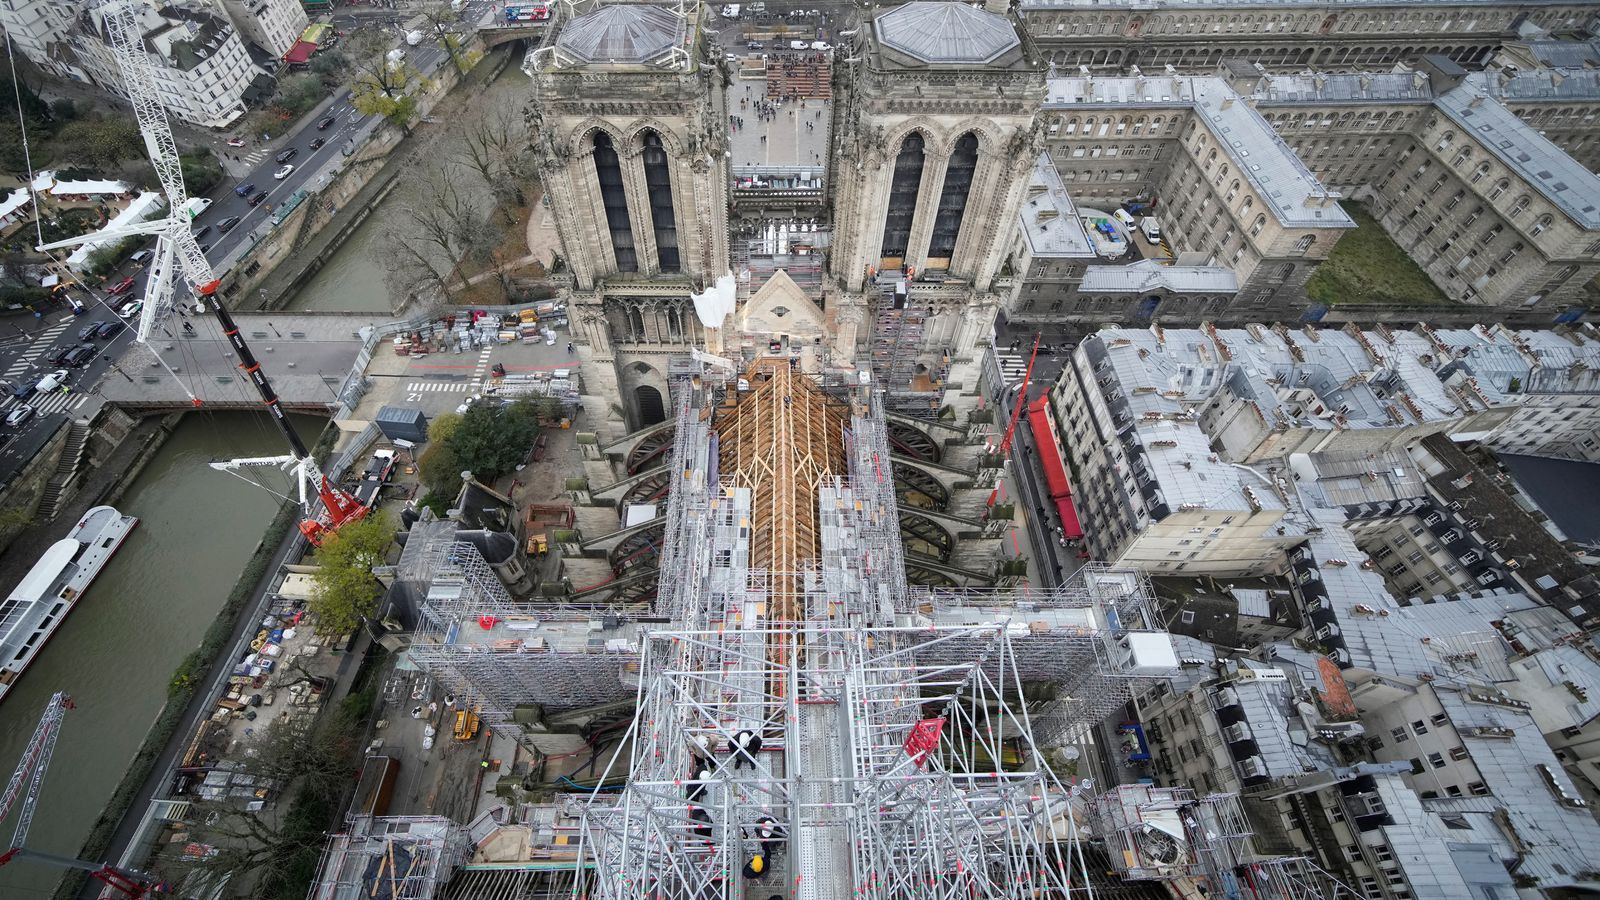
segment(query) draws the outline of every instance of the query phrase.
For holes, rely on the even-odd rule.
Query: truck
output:
[[[1161,241],[1161,232],[1158,219],[1152,216],[1145,216],[1140,223],[1140,230],[1148,241],[1152,244],[1159,245]]]
[[[183,210],[189,220],[192,221],[196,219],[208,209],[212,204],[212,200],[202,197],[192,197],[184,205]]]
[[[396,758],[383,755],[372,755],[365,759],[350,809],[351,815],[377,817],[386,814],[391,801],[400,764]]]

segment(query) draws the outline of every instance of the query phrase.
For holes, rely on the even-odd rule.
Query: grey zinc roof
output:
[[[672,48],[676,42],[682,23],[668,10],[659,6],[643,4],[618,4],[603,6],[575,18],[563,27],[555,43],[561,51],[588,62],[642,63],[652,61]]]
[[[915,0],[880,15],[874,22],[876,34],[883,45],[930,63],[978,64],[992,61],[1021,43],[1016,30],[1006,18],[953,0]]]
[[[1041,153],[1032,172],[1027,198],[1021,206],[1018,216],[1019,229],[1027,241],[1031,255],[1037,257],[1093,258],[1096,254],[1085,232],[1077,209],[1061,180],[1058,172],[1047,153]]]
[[[1579,793],[1526,711],[1496,704],[1471,701],[1465,691],[1437,690],[1437,696],[1492,797],[1424,799],[1424,808],[1436,813],[1456,812],[1474,826],[1475,839],[1501,846],[1503,859],[1514,859],[1519,849],[1522,860],[1517,873],[1537,877],[1541,890],[1579,883],[1581,874],[1600,870],[1600,826],[1588,808],[1575,808],[1559,802],[1546,777],[1572,797]],[[1494,737],[1474,729],[1509,729],[1509,734]],[[1517,850],[1507,846],[1506,829],[1516,834]],[[1487,812],[1482,811],[1486,799],[1493,807]],[[1504,818],[1504,827],[1497,820],[1497,813]]]
[[[1178,266],[1164,265],[1151,260],[1143,260],[1127,265],[1095,265],[1086,270],[1081,287],[1082,292],[1107,293],[1143,293],[1163,288],[1176,293],[1235,293],[1238,289],[1237,277],[1231,268],[1217,266]]]
[[[1600,69],[1557,68],[1526,71],[1507,79],[1490,79],[1489,84],[1492,92],[1506,101],[1591,101],[1600,98]]]
[[[1490,96],[1483,73],[1475,73],[1460,85],[1435,99],[1435,106],[1461,128],[1470,130],[1475,139],[1584,229],[1600,230],[1600,179],[1528,125],[1497,100]]]

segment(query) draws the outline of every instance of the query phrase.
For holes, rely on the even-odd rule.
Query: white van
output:
[[[729,4],[722,7],[720,13],[722,17],[729,19],[737,19],[741,14],[741,4]]]
[[[38,393],[43,394],[57,390],[65,383],[69,375],[69,370],[61,369],[43,377],[37,383],[35,388]]]
[[[183,209],[191,221],[195,220],[209,208],[212,204],[212,200],[202,197],[193,197],[188,200],[184,206]]]
[[[1135,229],[1137,225],[1137,221],[1135,217],[1125,209],[1119,208],[1112,212],[1113,217],[1127,229],[1131,231]]]
[[[1140,229],[1148,241],[1152,244],[1160,244],[1161,240],[1161,233],[1158,220],[1154,217],[1145,217],[1140,224]]]

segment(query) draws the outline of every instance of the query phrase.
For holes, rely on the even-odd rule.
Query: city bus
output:
[[[521,4],[519,5],[508,5],[505,9],[505,21],[512,22],[544,21],[550,18],[550,10],[548,4]]]

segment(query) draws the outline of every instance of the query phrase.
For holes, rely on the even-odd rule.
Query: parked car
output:
[[[126,305],[119,311],[119,315],[124,319],[132,319],[138,316],[142,311],[144,304],[142,300],[136,300]]]
[[[68,355],[74,348],[72,346],[56,347],[47,359],[50,365],[63,365]]]
[[[153,256],[153,251],[147,249],[137,251],[130,256],[130,262],[137,265],[141,265],[149,261]]]
[[[227,145],[231,147],[240,147],[245,146],[246,142],[243,138],[232,138],[227,141]]]
[[[236,226],[241,218],[237,216],[231,216],[219,222],[217,226],[219,233],[226,233]]]
[[[105,288],[105,293],[111,296],[115,296],[120,295],[129,291],[134,287],[135,281],[133,277],[129,276]]]
[[[207,225],[197,230],[192,232],[192,236],[197,240],[203,237],[212,230],[212,225]]]
[[[267,199],[268,193],[265,191],[261,191],[250,198],[249,204],[252,208],[258,206]]]
[[[294,171],[295,166],[291,165],[284,165],[274,173],[274,180],[281,180],[285,178]]]
[[[321,137],[317,137],[310,142],[309,147],[312,150],[320,149],[322,147],[326,144],[326,138]]]
[[[36,412],[36,408],[24,404],[12,409],[6,417],[5,422],[6,426],[16,427],[28,421]]]
[[[98,339],[104,340],[109,339],[115,336],[125,329],[125,324],[120,321],[108,321],[99,324],[93,336]]]
[[[81,344],[70,349],[66,355],[62,364],[71,368],[80,368],[95,358],[99,350],[92,344]]]
[[[298,149],[290,147],[278,153],[275,158],[278,163],[286,163],[298,155]]]
[[[246,197],[255,191],[255,184],[248,182],[236,187],[235,192],[238,197]]]
[[[80,341],[86,341],[90,339],[98,328],[101,323],[96,322],[92,322],[79,329],[78,336]]]
[[[317,123],[317,130],[325,130],[332,126],[336,121],[336,116],[329,116],[325,117]]]

